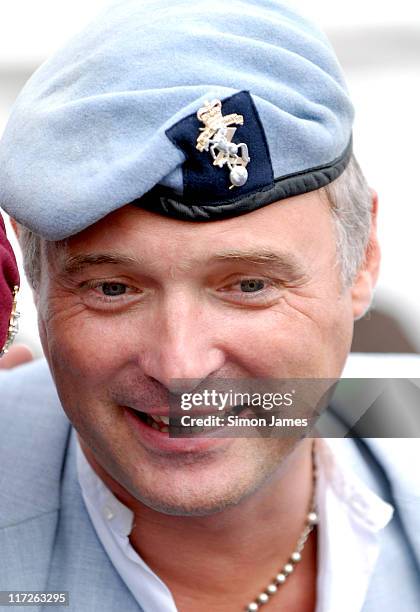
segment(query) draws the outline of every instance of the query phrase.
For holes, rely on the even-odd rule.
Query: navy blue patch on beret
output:
[[[254,104],[248,92],[241,92],[223,100],[221,110],[221,116],[232,115],[240,115],[243,119],[243,124],[236,128],[236,144],[245,143],[250,161],[247,171],[248,175],[246,182],[242,185],[230,188],[229,176],[226,171],[221,172],[216,160],[212,160],[211,156],[199,151],[196,145],[197,136],[202,128],[196,113],[181,120],[166,132],[171,141],[184,152],[186,160],[182,166],[183,176],[183,196],[187,201],[203,204],[216,204],[220,201],[233,201],[238,197],[264,188],[273,184],[274,177],[268,148],[263,128]]]

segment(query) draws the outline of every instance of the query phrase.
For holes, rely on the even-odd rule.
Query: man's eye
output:
[[[112,297],[120,296],[125,294],[127,290],[127,286],[125,284],[112,282],[114,283],[101,283],[100,288],[102,292],[105,296]]]
[[[240,287],[242,292],[245,292],[250,293],[259,291],[265,288],[265,281],[260,279],[248,279],[246,280],[242,280],[240,283]]]

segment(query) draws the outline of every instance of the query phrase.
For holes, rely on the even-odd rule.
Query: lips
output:
[[[164,414],[161,414],[146,412],[131,408],[127,408],[136,418],[153,429],[162,433],[169,433],[169,426],[170,420],[167,409]]]
[[[167,409],[164,414],[159,414],[158,411],[154,412],[146,412],[135,409],[129,408],[129,411],[136,416],[136,418],[156,431],[165,434],[182,434],[197,435],[206,431],[209,432],[209,427],[195,425],[191,426],[181,425],[181,417],[187,415],[198,417],[238,415],[249,407],[245,405],[235,406],[222,412],[218,411],[209,412],[191,411],[174,414],[169,415]]]
[[[182,456],[186,453],[189,457],[191,453],[214,452],[229,445],[232,441],[225,437],[223,438],[198,435],[199,431],[191,431],[187,432],[185,427],[182,428],[182,434],[180,437],[176,436],[176,426],[172,424],[179,419],[171,418],[171,433],[175,435],[170,435],[168,426],[161,420],[162,416],[169,418],[167,410],[165,415],[150,414],[124,406],[123,411],[131,430],[138,440],[142,447],[153,453],[155,457],[157,452],[159,456],[173,455]]]

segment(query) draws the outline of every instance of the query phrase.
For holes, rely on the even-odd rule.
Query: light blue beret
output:
[[[272,0],[122,0],[115,2],[34,73],[18,97],[0,143],[0,205],[19,222],[49,240],[60,240],[79,232],[125,204],[132,203],[158,213],[193,221],[211,221],[246,213],[281,199],[317,189],[336,179],[345,168],[351,154],[351,132],[353,110],[336,56],[323,33],[283,2]]]

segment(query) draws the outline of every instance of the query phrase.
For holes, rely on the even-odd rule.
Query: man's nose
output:
[[[177,393],[190,391],[213,374],[217,373],[223,366],[226,360],[225,350],[223,349],[220,334],[203,307],[193,301],[178,298],[171,303],[168,299],[155,313],[152,326],[146,333],[147,341],[143,348],[140,365],[144,373],[158,381],[173,393]]]

